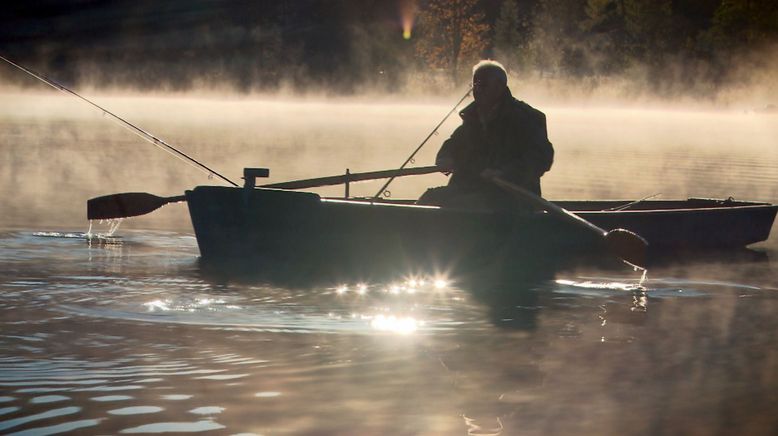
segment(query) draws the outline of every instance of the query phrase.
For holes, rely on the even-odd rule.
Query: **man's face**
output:
[[[486,69],[477,71],[473,78],[473,96],[477,105],[482,108],[491,108],[499,102],[505,91],[505,86],[501,79],[500,75],[494,71]]]

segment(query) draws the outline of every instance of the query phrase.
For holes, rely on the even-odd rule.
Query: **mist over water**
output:
[[[551,199],[635,199],[661,193],[659,198],[718,197],[768,201],[778,200],[778,114],[744,109],[715,109],[624,105],[569,104],[526,100],[547,114],[549,136],[556,149],[555,165],[542,179],[544,196]],[[266,183],[338,174],[398,167],[459,98],[392,99],[340,98],[285,98],[277,96],[153,95],[101,95],[87,96],[116,114],[159,137],[240,184],[243,167],[268,167],[271,171]],[[197,185],[224,183],[149,144],[88,105],[56,92],[4,92],[0,112],[1,136],[0,195],[5,203],[1,220],[6,226],[27,223],[62,226],[85,226],[85,201],[91,197],[117,192],[143,191],[161,195],[177,195]],[[189,229],[184,206],[171,205],[150,216],[129,220],[132,225]],[[416,198],[428,187],[447,183],[441,174],[396,180],[390,188],[393,198]],[[461,121],[454,113],[418,154],[414,166],[431,165],[441,144]],[[380,188],[380,182],[365,182],[352,185],[352,196],[371,196]],[[341,186],[316,190],[323,195],[343,195]],[[521,99],[521,90],[513,91]],[[55,212],[57,220],[48,219]]]

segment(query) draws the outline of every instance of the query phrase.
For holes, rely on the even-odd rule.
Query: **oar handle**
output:
[[[510,182],[499,176],[492,176],[491,181],[503,189],[516,195],[526,202],[543,209],[556,216],[563,219],[568,222],[596,233],[600,236],[604,236],[607,232],[603,229],[555,204],[538,196],[522,187]]]

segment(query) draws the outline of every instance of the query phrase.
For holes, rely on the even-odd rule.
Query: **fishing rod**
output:
[[[437,134],[438,130],[442,125],[458,107],[472,92],[472,84],[465,94],[435,127],[429,134],[405,161],[400,167],[399,170],[403,170],[408,163],[413,162],[415,156],[426,143],[433,135]],[[391,176],[373,197],[374,200],[388,192],[387,189],[396,176]]]
[[[81,100],[102,111],[104,115],[108,115],[122,126],[152,144],[191,165],[205,172],[210,176],[214,175],[233,186],[238,187],[236,183],[181,151],[163,140],[131,123],[61,84],[29,69],[4,57],[0,56],[2,60],[54,88],[64,93],[69,94]]]

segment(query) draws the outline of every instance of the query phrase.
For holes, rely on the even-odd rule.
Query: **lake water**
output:
[[[151,146],[71,99],[55,94],[4,93],[0,113],[0,433],[43,434],[74,432],[85,434],[208,432],[215,434],[594,434],[776,434],[778,415],[778,235],[737,255],[713,253],[668,262],[651,269],[641,289],[640,274],[626,267],[568,269],[537,283],[460,283],[455,276],[408,277],[398,270],[396,280],[379,283],[325,283],[309,277],[310,286],[287,287],[226,276],[201,268],[185,205],[171,205],[145,217],[123,221],[113,238],[86,240],[85,200],[98,195],[136,190],[174,196],[195,185],[219,183]],[[545,195],[552,199],[635,199],[661,193],[660,198],[717,197],[778,202],[778,115],[743,111],[540,106],[546,112],[557,155],[554,169],[543,179]],[[397,166],[449,109],[445,100],[418,103],[257,99],[225,100],[187,97],[107,96],[95,100],[238,181],[244,166],[270,166],[270,182]],[[433,175],[395,181],[391,189],[394,197],[413,197],[446,179]],[[458,123],[450,119],[422,152],[416,165],[430,165],[441,142]],[[373,195],[381,183],[362,183],[351,188],[356,195]],[[339,187],[316,192],[339,195]]]

